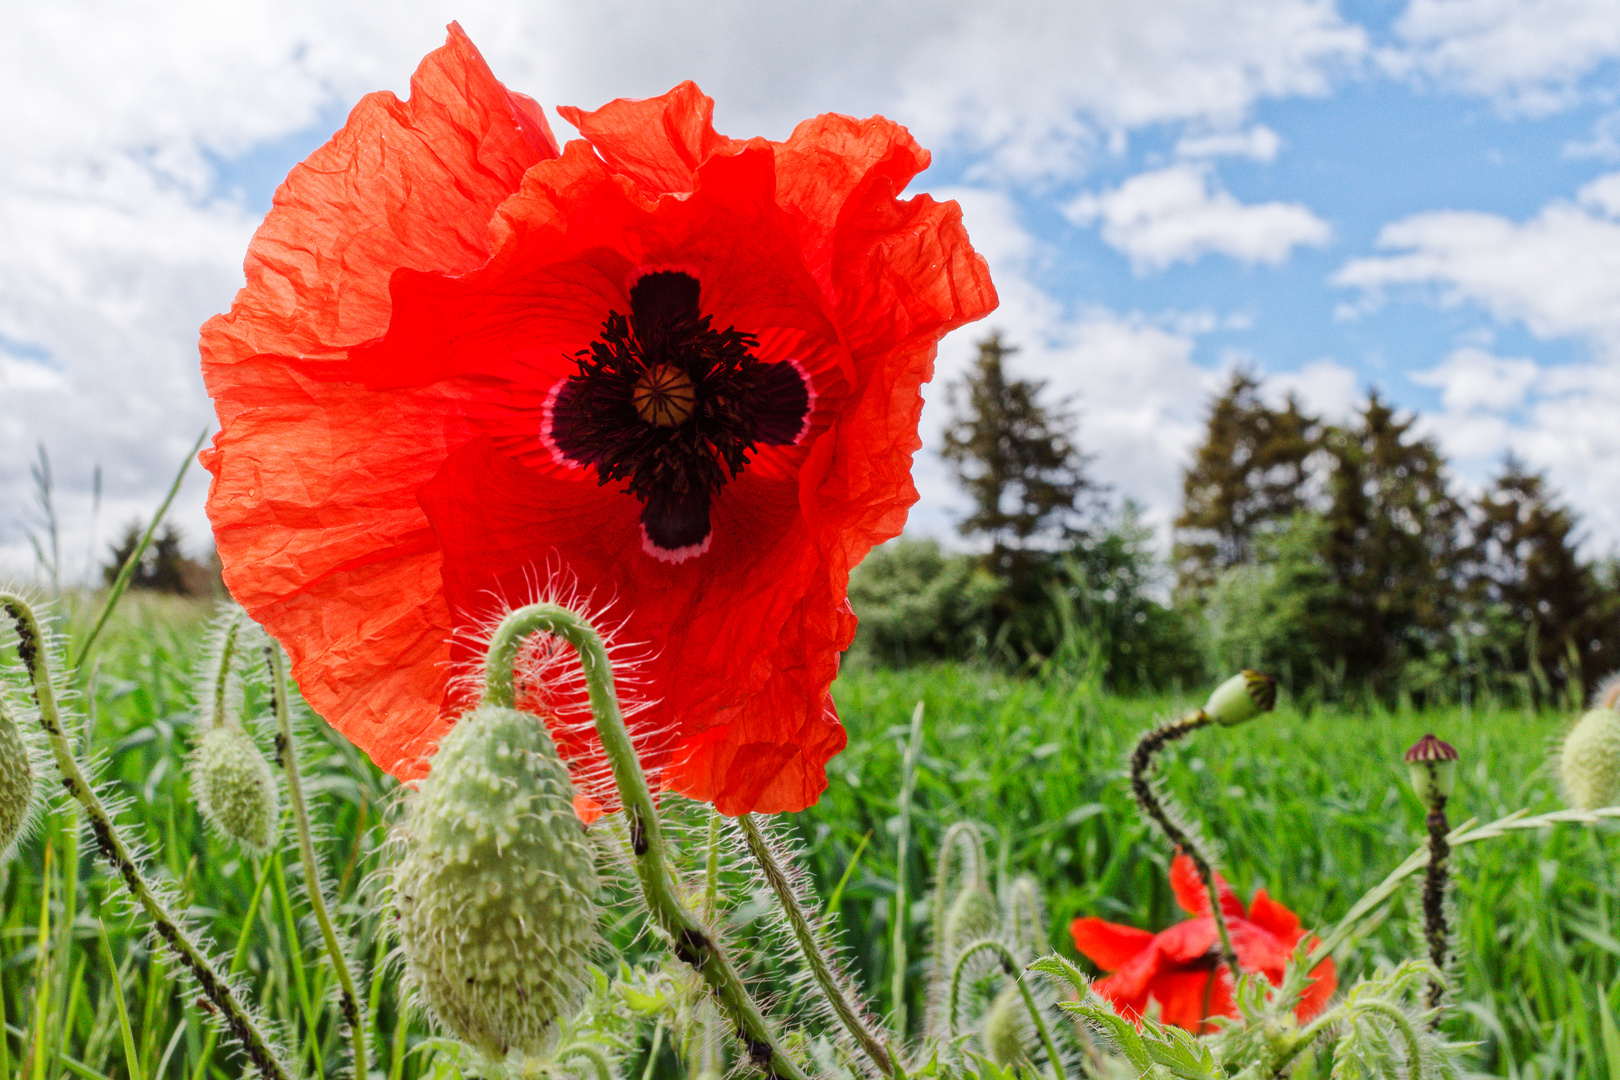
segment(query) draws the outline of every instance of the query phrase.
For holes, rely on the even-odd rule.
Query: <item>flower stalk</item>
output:
[[[851,1002],[836,978],[831,961],[825,954],[784,870],[776,858],[766,838],[751,814],[744,814],[737,819],[750,852],[759,864],[788,921],[806,963],[837,1017],[883,1076],[891,1076],[894,1072],[893,1061],[887,1049],[865,1022],[864,1011]]]
[[[235,990],[171,914],[144,873],[76,759],[61,720],[38,623],[30,606],[17,595],[0,591],[0,606],[14,622],[18,636],[17,650],[27,672],[40,719],[65,787],[84,811],[99,850],[154,925],[154,930],[198,983],[203,994],[218,1011],[224,1026],[239,1042],[263,1080],[291,1080],[291,1071],[283,1064],[259,1022],[238,999]]]
[[[1174,846],[1186,852],[1193,863],[1208,895],[1210,910],[1219,938],[1222,958],[1235,979],[1240,969],[1236,953],[1223,912],[1211,862],[1190,834],[1177,823],[1161,802],[1150,779],[1155,758],[1165,747],[1214,722],[1204,709],[1199,709],[1177,720],[1149,731],[1138,741],[1131,758],[1131,779],[1132,791],[1140,809],[1161,831]]]
[[[1422,902],[1426,943],[1437,975],[1430,987],[1428,1002],[1430,1009],[1438,1009],[1445,991],[1443,977],[1449,944],[1449,932],[1444,907],[1450,849],[1447,838],[1450,829],[1445,808],[1454,787],[1458,754],[1452,746],[1428,733],[1405,754],[1415,790],[1426,806],[1425,824],[1428,835],[1428,863],[1425,874]],[[1438,1024],[1437,1012],[1432,1023]]]
[[[717,939],[683,901],[669,868],[662,826],[618,703],[611,666],[604,643],[589,621],[563,606],[537,602],[509,613],[493,633],[486,661],[483,704],[516,708],[515,662],[524,638],[535,632],[549,632],[574,647],[583,668],[597,730],[613,773],[628,825],[635,868],[649,912],[670,938],[675,956],[692,966],[710,986],[722,1008],[730,1015],[753,1063],[768,1076],[788,1080],[809,1080],[806,1074],[788,1054],[744,984],[739,972]]]
[[[355,1077],[369,1077],[369,1065],[365,1039],[366,1027],[361,1003],[343,946],[327,910],[320,868],[314,848],[293,735],[285,663],[279,646],[273,641],[265,647],[266,662],[270,672],[272,700],[278,727],[276,740],[277,758],[283,768],[299,846],[299,855],[305,876],[306,890],[339,984],[339,1007],[350,1032]]]
[[[947,1021],[950,1037],[954,1040],[958,1035],[957,1015],[959,1007],[960,987],[969,959],[981,952],[991,952],[999,960],[1002,970],[1018,987],[1027,1011],[1047,1052],[1050,1069],[1055,1080],[1064,1080],[1065,1073],[1053,1037],[1026,981],[1021,977],[1017,961],[1007,944],[995,938],[983,938],[964,947],[956,958],[951,977],[947,1002]]]

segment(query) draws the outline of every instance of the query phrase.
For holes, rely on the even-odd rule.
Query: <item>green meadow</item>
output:
[[[1202,694],[1120,700],[1076,678],[1017,679],[964,665],[848,672],[834,688],[850,745],[829,767],[829,787],[816,807],[779,823],[800,841],[816,897],[833,899],[851,970],[884,1014],[894,1006],[893,920],[898,881],[905,882],[906,1008],[913,1020],[924,1010],[929,875],[939,836],[958,819],[979,821],[1001,880],[1030,873],[1044,885],[1052,947],[1076,959],[1066,925],[1082,913],[1157,930],[1178,919],[1165,876],[1170,853],[1135,815],[1123,775],[1127,751],[1144,728],[1201,702]],[[1420,712],[1294,708],[1286,699],[1276,712],[1242,728],[1202,730],[1163,758],[1166,787],[1220,850],[1220,868],[1245,900],[1261,886],[1313,926],[1329,925],[1421,843],[1422,812],[1407,783],[1401,752],[1428,730],[1455,744],[1462,757],[1452,822],[1560,806],[1546,761],[1566,718],[1501,700]],[[120,822],[147,847],[151,868],[174,885],[311,1077],[337,1075],[346,1049],[288,828],[278,854],[252,861],[207,831],[190,797],[184,762],[193,730],[192,669],[207,612],[197,605],[139,596],[128,599],[78,677],[81,745],[125,804]],[[195,990],[187,990],[76,829],[77,813],[54,796],[35,830],[0,871],[0,994],[7,1037],[0,1039],[0,1077],[235,1078],[241,1064],[211,1038]],[[1475,844],[1455,856],[1457,943],[1450,1035],[1475,1042],[1472,1067],[1484,1076],[1619,1078],[1620,1045],[1606,1049],[1600,997],[1620,1011],[1620,829],[1565,825]],[[375,878],[395,785],[343,741],[312,721],[299,749],[328,874],[365,974],[375,1028],[373,1073],[391,1078],[454,1074],[434,1052],[425,1022],[400,1010]],[[1363,935],[1336,956],[1341,983],[1420,951],[1412,917],[1413,878]],[[905,743],[916,702],[923,702],[923,732],[902,867],[899,830]],[[624,1077],[680,1076],[679,1060],[667,1049],[649,1055],[649,1031],[619,1067]],[[14,691],[22,681],[8,630],[0,672]],[[625,948],[646,950],[633,925],[621,920],[613,932]],[[749,941],[747,904],[734,914],[734,938]]]

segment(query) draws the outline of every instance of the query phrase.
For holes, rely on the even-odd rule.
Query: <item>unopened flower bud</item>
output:
[[[8,855],[27,821],[34,793],[34,774],[31,760],[15,719],[7,709],[0,708],[0,857]]]
[[[997,1065],[1006,1068],[1027,1060],[1030,1035],[1026,1006],[1016,985],[1010,984],[1003,988],[985,1014],[983,1036],[987,1056]]]
[[[260,853],[268,849],[274,837],[280,813],[279,795],[270,766],[249,734],[238,725],[229,722],[208,730],[199,742],[192,759],[194,797],[205,818],[224,836],[251,852]]]
[[[1620,805],[1620,712],[1609,708],[1597,708],[1587,712],[1576,723],[1564,740],[1560,762],[1560,775],[1567,799],[1574,806],[1588,810]]]
[[[1438,798],[1449,799],[1455,788],[1457,752],[1451,745],[1431,734],[1427,734],[1405,753],[1404,760],[1408,763],[1412,785],[1421,802],[1426,806],[1432,806]]]
[[[1256,671],[1246,669],[1222,683],[1211,695],[1203,710],[1209,717],[1223,726],[1237,726],[1275,708],[1276,702],[1276,680]]]
[[[954,955],[974,941],[994,935],[999,927],[999,914],[995,898],[982,883],[970,880],[952,901],[947,911],[944,927],[944,939],[948,953]]]
[[[573,806],[574,789],[541,719],[516,710],[485,705],[462,717],[440,743],[429,772],[410,801],[402,835],[403,855],[393,874],[393,897],[406,973],[421,1001],[454,1035],[498,1062],[512,1049],[541,1054],[553,1044],[561,1021],[578,1013],[587,992],[588,955],[597,939],[597,878],[593,855]]]

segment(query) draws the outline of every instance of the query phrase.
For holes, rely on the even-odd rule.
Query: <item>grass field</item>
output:
[[[822,802],[786,824],[805,844],[810,875],[824,897],[848,874],[837,910],[855,972],[882,1011],[891,1008],[891,942],[902,746],[914,703],[924,701],[925,719],[907,862],[910,1016],[920,1014],[928,937],[926,887],[936,839],[956,819],[978,820],[1003,874],[1032,873],[1045,884],[1053,946],[1073,958],[1065,926],[1081,913],[1158,929],[1177,919],[1165,878],[1169,852],[1135,817],[1123,777],[1123,759],[1139,731],[1197,701],[1112,699],[1072,680],[1019,681],[959,666],[848,674],[834,689],[851,743],[832,765]],[[1422,814],[1406,783],[1400,753],[1428,729],[1455,744],[1463,757],[1452,821],[1559,805],[1544,761],[1565,720],[1499,703],[1416,715],[1325,711],[1303,716],[1285,705],[1242,729],[1202,731],[1165,758],[1167,786],[1221,847],[1221,869],[1245,898],[1261,885],[1313,925],[1330,924],[1419,843]],[[189,797],[183,766],[193,715],[189,681],[204,610],[138,596],[122,610],[82,674],[88,745],[128,804],[121,820],[149,846],[156,869],[175,882],[315,1077],[335,1074],[344,1048],[291,849],[256,863],[207,833]],[[211,1046],[194,994],[185,994],[102,868],[78,842],[74,818],[58,801],[0,874],[0,994],[6,1026],[0,1077],[236,1077],[239,1066]],[[1457,857],[1459,942],[1453,1035],[1479,1041],[1473,1067],[1489,1076],[1605,1077],[1598,995],[1620,1007],[1620,838],[1613,829],[1564,826],[1469,847]],[[420,1020],[401,1023],[391,976],[378,977],[380,908],[366,875],[374,869],[391,784],[340,739],[312,732],[302,753],[311,800],[325,832],[324,854],[366,973],[377,1027],[376,1074],[412,1078],[431,1068]],[[1340,981],[1416,950],[1404,892],[1371,933],[1340,951]],[[11,637],[2,637],[4,678],[19,680]],[[651,1071],[670,1072],[676,1060],[665,1053]],[[624,1070],[642,1076],[644,1050]]]

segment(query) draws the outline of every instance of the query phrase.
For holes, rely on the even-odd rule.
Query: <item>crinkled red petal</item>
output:
[[[1084,917],[1073,920],[1070,926],[1071,934],[1077,950],[1106,972],[1120,969],[1132,958],[1151,945],[1154,936],[1151,932],[1137,928],[1113,923],[1094,917]]]
[[[1173,894],[1182,909],[1195,916],[1207,915],[1210,910],[1208,894],[1190,856],[1178,851],[1171,864],[1169,876]],[[1217,871],[1215,877],[1217,892],[1220,898],[1222,911],[1229,919],[1240,919],[1245,917],[1244,905],[1237,897],[1227,882]]]
[[[1208,1031],[1208,1019],[1221,1016],[1232,1017],[1238,1016],[1233,993],[1233,982],[1229,971],[1224,967],[1202,970],[1165,972],[1154,979],[1150,987],[1151,996],[1161,1004],[1160,1022],[1196,1033]]]

